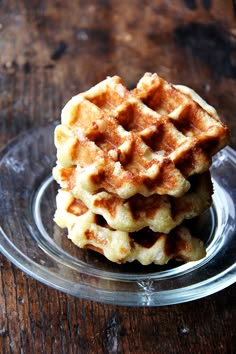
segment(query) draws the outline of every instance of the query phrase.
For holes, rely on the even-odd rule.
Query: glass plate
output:
[[[0,158],[0,251],[17,266],[31,276],[48,285],[60,290],[79,297],[102,302],[122,305],[143,306],[157,306],[175,304],[201,298],[216,292],[234,283],[236,278],[235,256],[236,254],[235,225],[236,199],[236,152],[228,146],[214,157],[211,170],[214,186],[213,206],[193,223],[195,232],[200,235],[207,247],[207,254],[205,258],[197,262],[191,262],[186,264],[172,261],[166,266],[159,266],[155,265],[145,266],[135,263],[121,265],[113,264],[100,255],[92,251],[79,249],[67,239],[65,230],[59,229],[52,220],[55,210],[55,197],[58,186],[51,178],[51,170],[55,163],[56,152],[53,142],[54,124],[30,131],[14,140],[1,151]]]

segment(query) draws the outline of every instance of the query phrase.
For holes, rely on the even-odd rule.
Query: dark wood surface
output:
[[[236,149],[236,6],[234,1],[208,0],[147,1],[143,0],[58,1],[0,0],[0,147],[28,128],[40,126],[58,118],[62,107],[71,96],[88,88],[109,75],[119,74],[129,87],[133,87],[145,71],[157,72],[171,82],[189,85],[196,90],[210,103],[216,107],[224,121],[228,123],[231,130],[232,146]],[[178,305],[149,308],[133,308],[102,304],[73,297],[50,288],[28,276],[9,262],[4,256],[0,256],[0,353],[236,353],[235,330],[235,285],[204,299]]]

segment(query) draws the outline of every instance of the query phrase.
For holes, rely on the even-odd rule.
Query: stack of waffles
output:
[[[53,170],[53,174],[60,187],[57,197],[57,209],[55,215],[55,221],[60,227],[68,229],[68,237],[79,247],[92,249],[102,254],[111,261],[118,263],[131,262],[136,260],[145,265],[152,263],[165,264],[172,258],[187,261],[197,260],[205,256],[205,249],[201,240],[191,235],[190,231],[185,224],[185,220],[195,218],[211,205],[213,189],[209,169],[213,155],[228,143],[228,129],[220,120],[214,108],[210,106],[193,91],[185,86],[175,86],[168,83],[156,74],[145,73],[134,90],[128,90],[119,76],[110,77],[88,90],[72,98],[63,109],[61,123],[55,130],[55,144],[57,148],[57,163]]]

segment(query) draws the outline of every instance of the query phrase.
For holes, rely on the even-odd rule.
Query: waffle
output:
[[[211,157],[228,142],[228,129],[220,121],[214,109],[208,105],[196,94],[188,88],[181,86],[173,86],[156,75],[146,73],[133,91],[129,91],[118,76],[110,77],[95,86],[89,90],[74,97],[67,103],[62,112],[62,123],[55,129],[55,142],[57,149],[58,165],[64,167],[64,172],[73,193],[76,194],[77,187],[82,188],[92,194],[98,193],[103,190],[116,195],[123,199],[127,199],[135,195],[140,194],[145,197],[155,194],[179,197],[185,194],[190,188],[189,176],[202,173],[208,169],[211,163]]]
[[[229,136],[228,128],[221,122],[214,108],[210,106],[193,91],[185,86],[171,85],[157,75],[146,73],[141,79],[134,90],[128,90],[118,76],[110,77],[88,90],[74,97],[67,103],[62,111],[61,123],[55,128],[55,143],[57,150],[57,164],[53,170],[54,177],[61,187],[57,197],[57,207],[55,218],[57,224],[68,229],[68,237],[79,247],[92,249],[102,254],[111,261],[118,263],[131,262],[136,260],[145,265],[151,263],[164,264],[173,258],[188,261],[197,260],[205,256],[205,250],[202,242],[192,236],[189,230],[184,225],[184,221],[199,215],[211,205],[213,189],[209,171],[212,156],[227,144]]]
[[[163,233],[153,233],[150,229],[145,228],[138,232],[130,233],[113,229],[108,225],[103,217],[90,211],[79,199],[75,199],[69,191],[64,190],[60,190],[57,196],[57,210],[55,214],[55,222],[62,228],[68,228],[68,236],[75,244],[81,248],[87,248],[103,254],[108,260],[118,263],[132,262],[136,260],[145,265],[153,263],[162,265],[167,263],[171,259],[175,259],[187,261],[195,261],[205,256],[205,250],[202,242],[196,238],[192,237],[188,229],[184,226],[180,226],[172,230],[168,235]]]
[[[127,199],[123,199],[116,195],[103,191],[93,194],[84,189],[78,185],[73,191],[74,197],[80,199],[93,213],[102,215],[111,228],[128,232],[133,232],[149,227],[152,231],[157,232],[169,233],[173,228],[181,223],[185,219],[190,219],[198,215],[211,205],[211,196],[213,192],[211,179],[209,171],[202,174],[190,177],[191,187],[186,194],[178,198],[166,195],[161,195],[155,194],[148,197],[144,197],[138,194]],[[70,189],[70,185],[65,174],[64,168],[57,166],[54,171],[54,176],[60,181],[63,188]]]

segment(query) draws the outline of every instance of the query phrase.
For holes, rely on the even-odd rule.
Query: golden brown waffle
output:
[[[185,219],[190,219],[198,215],[211,205],[211,196],[213,192],[211,179],[209,171],[199,175],[195,175],[190,178],[191,187],[187,193],[181,197],[176,198],[171,196],[154,194],[154,195],[147,197],[138,194],[127,199],[123,199],[118,196],[105,191],[98,192],[93,194],[84,189],[79,184],[73,191],[74,197],[80,199],[93,213],[102,215],[111,228],[123,231],[132,232],[148,227],[155,232],[160,232],[169,233],[173,228],[181,223]],[[63,168],[56,167],[54,171],[54,175],[64,188],[70,190],[70,185]]]
[[[155,74],[146,73],[141,79],[134,90],[129,91],[118,76],[110,77],[85,92],[73,97],[62,110],[62,122],[55,130],[55,142],[57,149],[57,165],[53,170],[54,177],[63,189],[58,193],[55,220],[60,227],[67,227],[69,238],[79,247],[93,249],[103,254],[109,259],[118,263],[137,260],[143,264],[166,264],[171,257],[187,261],[199,259],[205,255],[204,247],[201,241],[192,237],[189,231],[182,223],[185,219],[194,218],[211,205],[212,186],[209,171],[212,156],[227,144],[229,135],[228,129],[220,120],[214,108],[210,106],[193,91],[186,87],[169,84]]]
[[[117,263],[132,262],[136,260],[145,265],[153,263],[163,265],[173,258],[186,261],[195,261],[205,256],[205,250],[202,242],[192,236],[187,228],[183,226],[178,227],[172,230],[169,235],[162,233],[153,233],[150,229],[146,228],[138,232],[131,233],[115,230],[110,228],[103,217],[92,212],[79,200],[74,198],[70,192],[65,190],[60,190],[57,196],[57,210],[55,214],[55,221],[60,227],[68,229],[68,236],[75,244],[81,248],[88,248],[96,251],[102,254],[108,259]]]
[[[127,90],[119,77],[115,76],[107,79],[85,92],[74,97],[67,103],[62,112],[62,124],[57,127],[55,133],[55,143],[57,148],[58,164],[62,166],[72,192],[76,194],[77,186],[93,194],[102,190],[115,194],[124,199],[140,194],[147,197],[153,194],[168,195],[178,197],[184,195],[190,187],[188,176],[206,171],[211,163],[211,156],[226,144],[228,137],[228,130],[220,121],[214,109],[207,104],[188,88],[174,86],[155,75],[145,74],[138,84],[137,88],[131,91]]]

